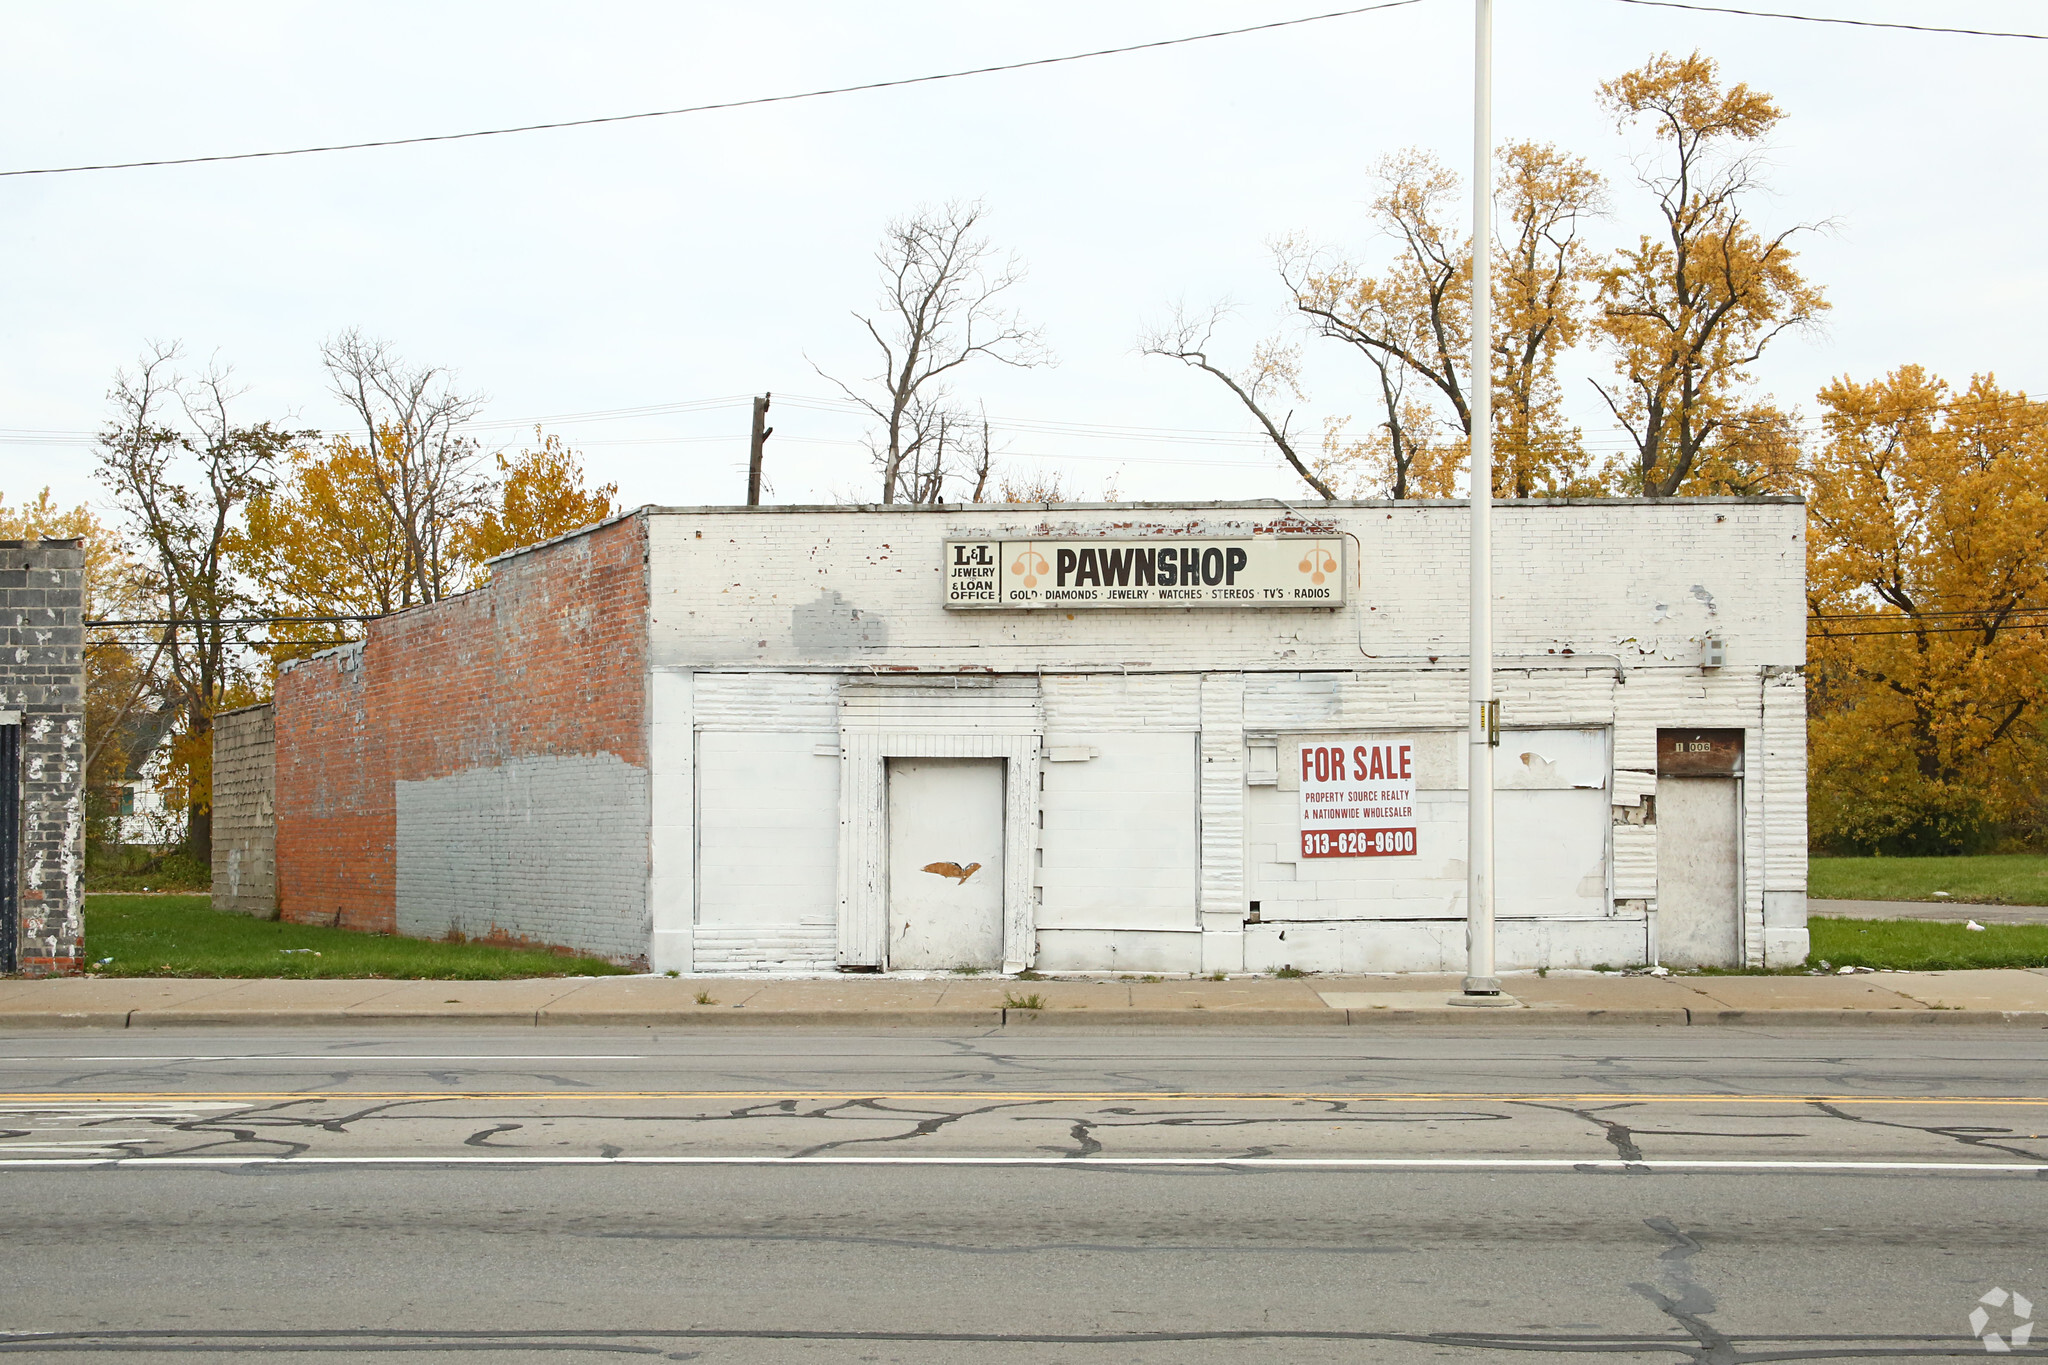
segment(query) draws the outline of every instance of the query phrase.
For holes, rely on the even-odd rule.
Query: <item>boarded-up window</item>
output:
[[[837,734],[706,732],[698,736],[699,922],[708,925],[758,925],[836,919],[839,812]]]
[[[1086,760],[1047,763],[1044,768],[1042,899],[1038,921],[1040,928],[1134,929],[1185,928],[1195,926],[1200,862],[1197,817],[1195,734],[1155,731],[1130,733],[1090,733],[1084,740],[1097,756]]]
[[[1606,863],[1611,814],[1608,792],[1608,738],[1599,730],[1505,731],[1495,752],[1495,912],[1502,917],[1600,916],[1609,913]]]

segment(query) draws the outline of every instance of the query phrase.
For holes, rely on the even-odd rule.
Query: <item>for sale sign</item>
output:
[[[1411,856],[1417,853],[1415,805],[1414,746],[1410,740],[1382,738],[1354,743],[1313,742],[1301,745],[1299,785],[1301,854],[1302,858]]]

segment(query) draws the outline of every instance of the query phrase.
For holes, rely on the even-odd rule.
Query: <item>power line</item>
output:
[[[1827,24],[1929,33],[2037,40],[2048,40],[2048,34],[1988,30],[1808,15],[1681,2],[1681,0],[1619,0],[1624,3],[1653,7]]]
[[[1219,31],[1072,54],[941,73],[779,95],[758,97],[661,110],[451,133],[252,152],[0,171],[0,177],[62,174],[252,160],[433,143],[592,126],[760,106],[918,85],[1144,51],[1301,25],[1417,4],[1422,0],[1387,0],[1361,7]]]
[[[1912,636],[1953,633],[1979,635],[1984,634],[1983,627],[1961,626],[1935,626],[1921,629],[1848,631],[1811,630],[1807,632],[1809,639],[1827,640],[1889,636]],[[2048,622],[2012,622],[1999,627],[1999,632],[2048,629]]]
[[[211,618],[104,619],[83,621],[83,625],[90,628],[111,627],[141,628],[206,626],[223,627],[245,627],[254,625],[355,623],[380,619],[382,614],[348,614],[350,615],[284,616],[267,615]]]
[[[1807,619],[1821,621],[1843,621],[1904,623],[1925,619],[1966,617],[1981,618],[1997,615],[2016,615],[2027,616],[2048,614],[2048,606],[2038,607],[2024,607],[1920,611],[1911,615],[1897,614],[1814,613]]]

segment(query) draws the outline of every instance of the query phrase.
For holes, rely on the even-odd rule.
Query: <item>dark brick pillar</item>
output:
[[[0,778],[11,801],[0,796],[0,814],[14,808],[0,839],[12,877],[0,877],[0,969],[35,974],[79,971],[83,958],[82,886],[84,847],[84,674],[82,650],[84,551],[82,540],[0,541],[0,723],[14,732],[0,741],[0,759],[11,759]]]

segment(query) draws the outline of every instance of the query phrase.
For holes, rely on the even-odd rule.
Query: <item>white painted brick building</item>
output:
[[[645,509],[648,864],[624,880],[643,884],[651,966],[686,971],[977,965],[1123,971],[1461,971],[1464,962],[1467,511],[1453,503],[1345,503],[1296,510],[1264,504],[905,508]],[[1669,961],[1779,966],[1805,958],[1804,506],[1792,499],[1500,503],[1495,520],[1496,663],[1504,733],[1496,754],[1499,957],[1503,970]],[[1087,547],[1330,545],[1342,605],[948,607],[948,542],[1041,546],[1048,574]],[[1397,742],[1413,754],[1413,852],[1394,856],[1303,856],[1302,749]],[[400,827],[400,905],[408,877],[444,897],[465,866],[453,842]],[[571,841],[601,862],[630,859],[625,837]]]

